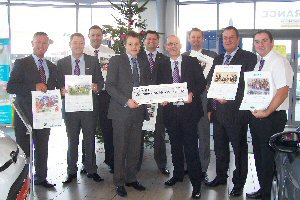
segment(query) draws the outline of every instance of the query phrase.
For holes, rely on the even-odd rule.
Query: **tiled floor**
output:
[[[76,181],[66,186],[61,183],[65,179],[66,173],[67,137],[66,135],[65,128],[66,127],[52,128],[49,145],[48,179],[57,185],[54,190],[47,190],[38,186],[34,188],[34,199],[45,200],[51,199],[58,200],[87,200],[114,199],[112,200],[124,199],[116,195],[112,181],[112,174],[109,173],[107,166],[103,163],[104,157],[104,152],[103,145],[98,143],[96,146],[96,150],[98,170],[99,175],[104,178],[103,182],[97,183],[78,172],[77,183]],[[134,200],[181,200],[190,199],[192,188],[190,183],[188,177],[184,177],[184,182],[178,183],[173,187],[166,187],[164,183],[168,178],[160,173],[157,169],[153,156],[153,149],[147,149],[146,147],[142,168],[138,176],[138,180],[147,188],[146,191],[139,192],[131,188],[126,188],[128,195],[127,199]],[[244,193],[242,197],[234,198],[229,198],[228,194],[231,190],[233,186],[231,180],[234,167],[234,156],[231,152],[231,159],[228,183],[226,186],[220,186],[215,189],[212,189],[205,186],[202,187],[202,195],[201,199],[206,200],[246,199],[245,194],[248,192],[256,191],[258,185],[254,163],[253,155],[249,153],[249,168],[247,181],[244,189]],[[211,161],[208,173],[210,179],[215,178],[215,158],[214,151],[211,151]],[[167,143],[168,167],[172,172],[172,166],[170,150],[170,144]],[[78,164],[81,169],[81,156],[80,154]]]

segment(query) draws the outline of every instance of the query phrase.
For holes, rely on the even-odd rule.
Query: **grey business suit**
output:
[[[108,113],[108,118],[112,119],[113,127],[114,158],[114,174],[113,181],[115,186],[123,186],[124,184],[136,181],[137,165],[140,153],[140,149],[142,129],[142,123],[145,117],[145,106],[139,106],[138,108],[132,109],[126,106],[127,101],[132,98],[133,82],[133,77],[130,62],[127,54],[121,54],[111,58],[109,64],[106,82],[106,89],[111,97]],[[140,85],[146,85],[148,80],[146,70],[145,72],[146,61],[139,58],[138,56],[138,60],[140,75]]]
[[[31,125],[33,120],[32,113],[32,98],[31,91],[36,91],[36,83],[42,83],[38,69],[34,60],[33,56],[29,56],[24,58],[16,60],[7,85],[7,92],[11,94],[16,94],[16,101],[28,119]],[[48,143],[50,131],[49,127],[43,129],[33,129],[33,140],[35,147],[35,156],[34,154],[35,162],[35,182],[38,183],[45,181],[47,176]],[[23,123],[15,111],[14,117],[16,141],[24,151],[29,158],[30,152],[30,140],[29,135],[26,134],[27,130]],[[49,76],[47,82],[47,89],[50,90],[57,88],[57,70],[56,66],[52,63],[46,59],[47,66],[49,70]]]
[[[66,112],[63,110],[65,117],[65,122],[68,138],[68,150],[67,159],[68,167],[67,172],[72,175],[77,173],[78,167],[77,169],[78,154],[79,135],[81,128],[83,133],[84,145],[86,157],[83,163],[85,168],[90,175],[97,172],[95,149],[96,116],[97,105],[95,99],[95,95],[93,92],[93,101],[94,111],[72,112]],[[92,82],[98,84],[98,88],[100,91],[103,86],[103,79],[99,65],[98,58],[84,54],[85,68],[85,75],[92,75]],[[63,88],[65,84],[65,75],[72,75],[72,71],[71,56],[66,57],[61,59],[57,62],[59,79],[58,78],[59,87]],[[63,108],[64,106],[64,100],[63,102]]]
[[[204,91],[201,95],[202,106],[204,114],[200,119],[197,125],[197,130],[199,142],[199,153],[201,164],[202,172],[207,172],[208,167],[210,162],[210,122],[208,121],[207,110],[207,91]],[[210,57],[215,58],[218,54],[215,52],[209,50],[203,49],[202,49],[201,53]],[[183,53],[183,55],[190,55],[190,51]]]
[[[159,169],[166,168],[167,162],[166,150],[165,135],[165,127],[163,123],[163,116],[162,107],[159,105],[157,113],[155,128],[155,130],[153,134],[154,142],[154,158]],[[147,72],[150,76],[149,85],[157,85],[157,73],[158,69],[157,67],[164,59],[168,59],[169,58],[161,53],[157,52],[155,59],[155,64],[153,69],[151,73],[150,64],[148,58],[145,51],[143,51],[138,54],[142,59],[147,61],[146,64],[147,64],[146,68]],[[140,159],[138,165],[138,169],[142,168],[141,167],[143,157],[144,143],[144,138],[142,135],[142,146]]]

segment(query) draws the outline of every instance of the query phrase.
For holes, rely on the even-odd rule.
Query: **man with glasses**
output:
[[[259,183],[261,188],[257,191],[253,193],[246,194],[247,197],[255,199],[260,198],[264,200],[269,200],[271,197],[271,190],[274,173],[274,153],[269,144],[269,138],[274,134],[283,131],[287,120],[286,112],[289,108],[289,100],[288,96],[289,92],[289,88],[292,88],[293,80],[293,71],[289,61],[274,50],[273,51],[274,44],[274,40],[272,35],[269,31],[263,30],[257,32],[254,36],[254,44],[256,52],[259,54],[258,62],[255,67],[255,71],[269,72],[271,73],[273,89],[272,93],[273,97],[268,107],[263,110],[256,110],[252,112],[250,123],[250,127],[252,138],[253,147],[255,162]]]
[[[201,195],[201,178],[202,180],[201,167],[198,150],[197,129],[197,124],[199,120],[203,115],[202,105],[200,96],[206,88],[206,82],[202,70],[197,59],[189,56],[180,55],[181,44],[179,39],[176,35],[172,35],[167,38],[167,41],[165,47],[171,59],[166,59],[158,65],[158,84],[164,84],[181,83],[186,82],[188,90],[188,100],[184,102],[169,103],[164,101],[163,106],[163,119],[169,135],[171,146],[172,160],[174,169],[172,178],[165,182],[165,185],[172,186],[179,182],[183,182],[184,172],[184,157],[186,161],[188,173],[193,189],[192,194],[192,198],[196,199],[200,199]]]

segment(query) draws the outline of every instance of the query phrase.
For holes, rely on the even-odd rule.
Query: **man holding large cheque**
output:
[[[188,97],[187,101],[176,103],[164,103],[163,114],[164,122],[168,132],[171,144],[172,160],[174,166],[173,177],[169,180],[165,182],[165,185],[172,186],[176,184],[176,182],[182,182],[184,175],[184,154],[186,160],[189,178],[193,187],[192,198],[197,199],[201,198],[201,166],[198,151],[197,128],[197,124],[201,116],[203,116],[202,105],[200,96],[205,89],[206,83],[201,67],[196,58],[181,55],[180,52],[181,46],[179,38],[174,35],[172,35],[167,38],[167,42],[165,46],[171,59],[166,59],[158,65],[158,84],[164,84],[181,83],[186,82],[188,90]]]

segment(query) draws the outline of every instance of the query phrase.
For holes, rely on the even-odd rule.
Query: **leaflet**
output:
[[[197,51],[191,50],[190,56],[195,57],[198,59],[203,70],[204,77],[207,78],[207,76],[213,64],[213,62],[214,58],[208,56],[201,53]]]

